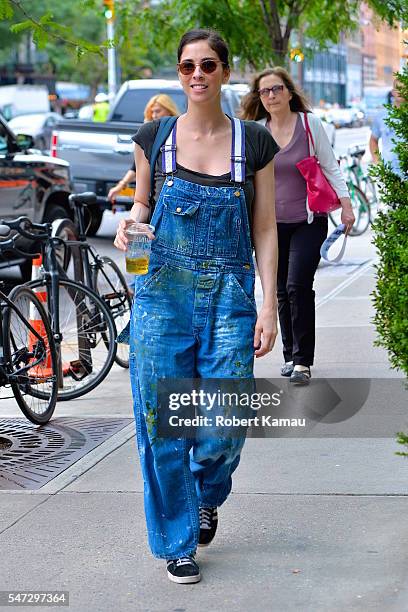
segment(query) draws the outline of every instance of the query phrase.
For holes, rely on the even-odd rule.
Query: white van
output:
[[[7,121],[16,116],[24,114],[50,112],[50,106],[48,90],[45,86],[37,85],[10,85],[0,87],[0,111]]]

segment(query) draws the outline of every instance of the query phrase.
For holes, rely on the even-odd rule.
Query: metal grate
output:
[[[40,427],[30,424],[27,420],[9,418],[0,420],[0,490],[9,489],[39,489],[92,450],[129,424],[132,419],[94,418],[83,419],[66,417],[53,420],[51,424]]]

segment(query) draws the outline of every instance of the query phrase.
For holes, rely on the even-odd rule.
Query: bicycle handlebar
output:
[[[33,259],[38,257],[39,253],[31,253],[24,251],[17,247],[15,243],[18,236],[15,236],[5,241],[0,241],[0,253],[11,251],[25,258]],[[7,227],[8,233],[10,233],[10,228],[4,225],[0,225],[0,231],[0,235],[5,236],[1,232],[4,231],[4,228]]]
[[[365,149],[358,145],[353,146],[355,147],[350,147],[348,150],[348,155],[350,155],[352,157],[357,157],[355,158],[362,157],[365,153]]]
[[[128,197],[124,196],[117,196],[114,203],[113,203],[105,196],[98,196],[93,192],[82,192],[84,193],[72,194],[68,197],[71,208],[77,207],[80,208],[94,205],[99,204],[104,206],[108,205],[111,206],[114,204],[125,204],[133,203],[133,198]]]
[[[22,216],[12,220],[0,220],[0,226],[7,226],[11,230],[15,230],[22,236],[30,240],[46,239],[51,233],[51,224],[47,223],[41,224],[32,222],[28,217]],[[29,230],[37,230],[37,234],[33,232]]]

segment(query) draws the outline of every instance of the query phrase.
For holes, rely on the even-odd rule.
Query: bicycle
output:
[[[71,257],[74,262],[74,278],[98,294],[108,307],[115,322],[116,328],[119,332],[125,327],[129,320],[132,303],[131,294],[125,278],[116,263],[109,256],[100,256],[94,247],[88,243],[85,222],[85,211],[87,207],[107,203],[107,198],[97,197],[92,191],[79,194],[70,194],[69,199],[70,204],[74,211],[76,225],[67,219],[60,220],[60,223],[55,225],[54,230],[58,235],[65,234],[64,245],[67,251],[71,253]],[[123,368],[129,368],[129,345],[120,343],[117,347],[115,362]],[[64,260],[69,261],[70,257],[65,255]],[[80,230],[75,237],[76,228]],[[126,204],[130,201],[126,198]]]
[[[14,287],[8,297],[1,289],[4,283],[0,283],[0,386],[10,386],[17,403],[25,416],[35,425],[44,425],[51,419],[56,406],[58,387],[58,363],[56,347],[47,315],[37,295],[30,289],[24,286]],[[11,251],[28,259],[36,256],[22,251],[15,246],[15,240],[12,238],[0,243],[0,252]],[[4,237],[10,233],[9,227],[2,225],[0,229],[0,235]]]
[[[378,206],[378,198],[375,184],[371,177],[363,170],[362,163],[362,158],[365,153],[365,149],[357,145],[357,146],[348,149],[348,154],[351,158],[351,162],[348,166],[348,180],[351,180],[355,185],[361,189],[369,202],[372,209]]]
[[[38,278],[25,284],[43,297],[46,311],[49,317],[58,355],[58,400],[75,399],[90,391],[102,382],[112,367],[116,353],[116,327],[110,312],[105,303],[94,291],[69,278],[57,259],[57,251],[64,247],[64,240],[52,235],[52,227],[50,223],[39,224],[33,223],[26,217],[4,222],[11,229],[15,230],[24,237],[34,241],[40,245],[43,261]]]
[[[346,181],[350,196],[353,212],[355,216],[355,222],[349,233],[350,236],[358,236],[363,234],[368,228],[371,222],[371,209],[369,201],[363,191],[355,183],[351,178],[351,166],[347,166],[346,170],[349,174],[346,177]],[[341,222],[341,208],[329,213],[329,217],[332,223],[337,227]],[[348,160],[348,156],[341,156],[339,161]]]

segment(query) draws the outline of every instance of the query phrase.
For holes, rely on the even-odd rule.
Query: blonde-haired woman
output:
[[[170,96],[160,93],[151,98],[146,105],[144,112],[144,122],[148,122],[154,120],[160,119],[161,117],[168,116],[177,116],[181,114],[175,103]]]
[[[275,194],[279,257],[278,262],[278,307],[283,347],[284,364],[281,369],[281,375],[290,377],[291,382],[298,384],[308,384],[311,375],[310,368],[314,361],[315,339],[315,307],[313,286],[315,273],[320,259],[320,248],[326,237],[328,225],[327,214],[312,214],[307,205],[306,183],[295,164],[309,156],[309,145],[305,125],[307,116],[314,143],[316,156],[326,177],[338,195],[342,208],[341,219],[349,232],[355,220],[347,187],[320,119],[312,113],[305,95],[295,84],[288,72],[283,67],[273,67],[262,72],[254,77],[250,91],[242,102],[242,119],[258,121],[267,128],[280,148],[275,158]]]
[[[144,123],[154,120],[158,120],[163,117],[168,116],[178,116],[180,112],[177,106],[170,96],[161,93],[154,96],[148,101],[144,110]],[[132,165],[120,181],[115,186],[111,188],[108,194],[108,200],[114,203],[117,195],[131,183],[135,182],[136,174],[135,162],[133,161]]]

